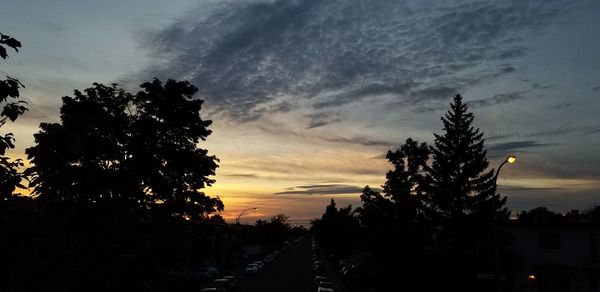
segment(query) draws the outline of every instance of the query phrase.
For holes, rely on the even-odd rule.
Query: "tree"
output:
[[[279,214],[274,216],[267,220],[257,220],[255,226],[258,234],[262,242],[269,244],[278,245],[282,244],[287,238],[291,227],[289,221],[289,217],[283,214]]]
[[[522,211],[518,216],[518,222],[535,223],[549,223],[566,222],[565,218],[561,214],[553,212],[549,210],[545,207],[537,207],[527,211]],[[570,212],[571,215],[575,212]]]
[[[73,97],[64,96],[61,111],[61,123],[40,124],[41,131],[34,135],[36,145],[25,151],[34,166],[28,169],[35,195],[42,201],[56,202],[69,201],[80,203],[116,203],[132,207],[161,209],[173,215],[194,218],[206,218],[207,214],[224,209],[220,199],[207,197],[201,190],[215,182],[210,176],[215,175],[218,159],[196,145],[212,132],[208,128],[212,121],[201,119],[200,112],[203,101],[192,97],[198,89],[189,83],[169,80],[164,85],[157,79],[141,84],[142,91],[132,95],[116,85],[108,86],[96,83],[82,92],[76,90]]]
[[[11,132],[0,136],[0,201],[6,200],[12,196],[16,188],[26,188],[21,185],[22,175],[17,168],[24,166],[21,159],[13,160],[5,156],[7,149],[14,149],[14,136]],[[16,79],[9,77],[0,81],[0,105],[2,109],[0,113],[0,129],[9,121],[13,122],[27,110],[25,101],[19,100],[19,88],[24,86]],[[4,59],[8,58],[6,47],[13,48],[16,52],[21,47],[21,43],[17,40],[9,36],[0,33],[0,56]]]
[[[430,230],[427,226],[426,215],[427,198],[426,193],[428,180],[427,171],[430,152],[426,143],[419,143],[411,139],[407,139],[405,144],[394,151],[388,151],[387,158],[393,167],[386,175],[386,181],[383,187],[383,195],[366,186],[361,196],[362,207],[357,208],[364,235],[362,236],[364,247],[375,259],[375,267],[382,278],[377,281],[383,287],[390,286],[400,278],[408,290],[422,287],[420,276],[424,274],[422,268],[426,246],[429,240]]]
[[[406,222],[413,220],[424,212],[427,199],[426,191],[428,186],[427,165],[430,155],[430,150],[426,143],[419,144],[418,142],[409,138],[400,148],[393,152],[388,150],[386,157],[393,167],[386,175],[386,181],[383,187],[383,191],[386,197],[393,201],[401,218]]]
[[[358,218],[355,216],[351,204],[344,208],[337,208],[334,199],[331,199],[330,205],[326,206],[326,210],[321,219],[316,219],[311,222],[311,231],[323,246],[330,252],[337,256],[344,257],[348,256],[354,248],[354,247],[359,226]]]
[[[503,206],[507,200],[495,195],[494,176],[494,169],[488,170],[488,163],[484,146],[483,133],[477,128],[472,127],[474,117],[463,102],[461,96],[457,94],[454,98],[451,108],[442,119],[444,125],[442,134],[434,134],[435,138],[434,145],[431,149],[433,161],[430,169],[431,187],[431,206],[435,211],[438,227],[442,231],[437,234],[438,244],[438,249],[450,257],[449,261],[456,265],[459,261],[464,269],[452,269],[456,274],[451,277],[458,282],[472,280],[476,272],[481,272],[481,265],[480,260],[492,258],[491,244],[492,214],[496,213],[496,218],[503,219],[508,217],[508,212]],[[484,265],[489,271],[492,264],[488,260]],[[495,210],[491,209],[495,204]]]

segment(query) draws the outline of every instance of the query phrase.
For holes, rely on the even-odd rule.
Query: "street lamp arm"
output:
[[[249,208],[242,211],[238,216],[236,220],[236,224],[239,224],[240,219],[243,214],[248,211],[252,210],[256,210],[259,209],[255,207],[253,208]]]
[[[494,181],[494,191],[497,186],[497,181],[500,171],[504,165],[508,162],[508,160],[504,160],[500,165],[497,170],[495,174]]]

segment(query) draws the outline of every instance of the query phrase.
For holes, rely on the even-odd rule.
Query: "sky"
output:
[[[199,88],[197,97],[204,100],[203,117],[213,120],[213,135],[199,145],[220,159],[215,185],[205,192],[221,198],[225,204],[224,218],[233,219],[245,208],[259,207],[243,216],[243,223],[285,212],[297,224],[320,216],[332,197],[339,206],[360,206],[359,193],[365,185],[380,188],[390,167],[385,158],[386,151],[395,149],[408,138],[431,143],[434,133],[442,133],[441,116],[445,114],[454,95],[460,92],[475,115],[475,126],[484,132],[491,167],[497,167],[509,153],[518,155],[518,163],[504,167],[498,181],[500,192],[508,197],[507,207],[516,212],[543,205],[555,211],[587,208],[600,203],[600,39],[600,1],[590,0],[439,1],[419,0],[200,0],[56,1],[32,0],[3,2],[0,12],[0,32],[21,40],[23,47],[0,64],[0,74],[17,78],[27,86],[21,91],[31,110],[5,130],[15,133],[17,147],[8,154],[12,157],[24,157],[24,149],[33,145],[33,136],[40,122],[58,122],[61,97],[91,86],[92,82],[115,83],[136,92],[139,84],[153,78],[187,80]]]

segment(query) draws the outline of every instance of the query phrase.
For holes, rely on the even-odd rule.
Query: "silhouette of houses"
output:
[[[514,263],[513,276],[514,286],[518,291],[529,292],[600,292],[600,225],[589,222],[526,222],[512,221],[506,228],[513,235],[512,249],[514,253]]]

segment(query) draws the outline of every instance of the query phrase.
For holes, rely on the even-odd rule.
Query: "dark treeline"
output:
[[[25,163],[5,157],[7,149],[14,148],[14,137],[10,132],[0,137],[0,275],[0,291],[155,291],[196,290],[211,277],[200,277],[197,271],[237,272],[249,259],[242,248],[248,245],[260,245],[264,252],[281,247],[285,241],[302,236],[305,230],[291,227],[286,216],[279,215],[251,226],[228,225],[218,213],[225,208],[221,199],[208,196],[201,190],[214,183],[213,179],[219,160],[197,145],[211,134],[211,121],[200,117],[203,100],[192,98],[198,89],[187,82],[169,80],[165,83],[157,79],[140,85],[140,91],[132,94],[114,84],[109,86],[95,83],[92,87],[63,98],[59,123],[41,123],[39,132],[34,134],[35,145],[25,150],[31,165],[24,171],[19,170]],[[15,122],[27,109],[27,104],[19,98],[19,89],[24,87],[17,79],[0,80],[0,128],[9,122]],[[13,38],[0,33],[0,57],[7,58],[7,48],[18,50],[22,44]]]
[[[482,132],[473,126],[474,117],[462,100],[461,95],[456,95],[450,109],[442,119],[444,132],[434,135],[435,139],[432,146],[409,139],[395,151],[388,151],[386,158],[391,165],[381,192],[365,187],[361,196],[362,206],[354,209],[350,206],[337,208],[333,199],[321,219],[313,220],[311,231],[328,252],[345,266],[341,272],[349,290],[357,291],[415,291],[512,291],[510,275],[516,263],[510,250],[511,234],[502,228],[498,228],[494,236],[495,225],[502,227],[509,223],[509,210],[505,209],[506,197],[496,194],[495,169],[489,168]],[[542,207],[520,214],[518,221],[533,223],[594,221],[600,224],[599,207],[582,213],[573,210],[565,215],[553,213]],[[496,269],[500,279],[497,283],[487,277],[477,275],[495,275]]]

